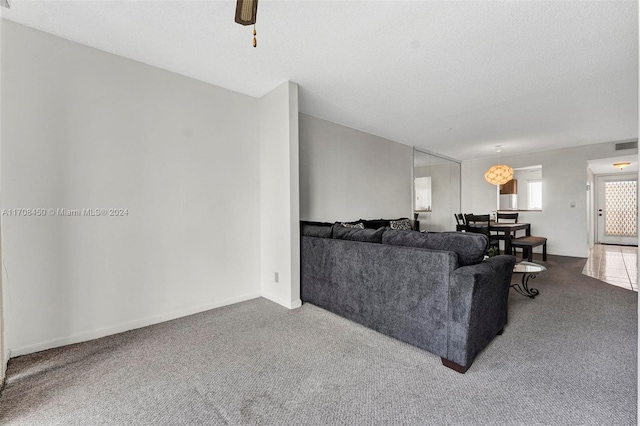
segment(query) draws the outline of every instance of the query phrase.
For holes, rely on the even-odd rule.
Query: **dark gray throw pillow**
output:
[[[351,228],[339,226],[333,226],[333,238],[338,239],[356,241],[362,242],[381,243],[383,233],[385,228],[373,229],[368,229]]]

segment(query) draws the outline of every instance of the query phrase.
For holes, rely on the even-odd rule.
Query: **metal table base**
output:
[[[511,284],[511,287],[515,289],[519,293],[523,295],[533,299],[540,292],[535,288],[529,288],[528,283],[529,279],[535,279],[537,274],[535,273],[523,273],[522,283],[517,283]]]
[[[520,294],[533,299],[540,293],[536,288],[529,287],[529,280],[536,278],[537,274],[546,270],[544,266],[530,262],[523,261],[518,263],[514,266],[513,273],[516,274],[522,274],[522,278],[521,283],[515,283],[510,285]]]

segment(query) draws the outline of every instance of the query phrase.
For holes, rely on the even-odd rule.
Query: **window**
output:
[[[528,206],[528,210],[542,210],[542,180],[527,180]]]

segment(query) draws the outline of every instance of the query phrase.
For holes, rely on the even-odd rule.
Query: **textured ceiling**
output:
[[[620,156],[616,157],[592,160],[588,161],[589,167],[594,174],[614,174],[627,173],[631,172],[635,173],[639,172],[638,155],[628,155],[626,156]],[[622,171],[612,165],[619,162],[629,162],[630,166],[626,167]]]
[[[638,138],[638,3],[634,1],[469,1],[260,1],[258,12],[258,48],[251,47],[251,28],[234,24],[235,1],[57,1],[11,0],[11,9],[1,9],[4,18],[93,47],[259,98],[286,79],[299,83],[301,112],[462,160],[495,156],[495,145],[502,145],[504,155],[604,142],[634,140]]]

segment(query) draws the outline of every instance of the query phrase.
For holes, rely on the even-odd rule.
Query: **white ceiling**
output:
[[[604,142],[636,140],[638,136],[638,1],[265,1],[259,2],[257,28],[258,48],[251,47],[252,29],[234,23],[235,1],[59,1],[11,0],[11,9],[0,9],[4,18],[93,47],[259,98],[287,79],[299,83],[301,112],[461,160],[495,156],[495,145],[502,145],[504,155]]]
[[[588,165],[594,174],[610,174],[627,173],[631,172],[635,173],[639,172],[638,155],[628,155],[626,156],[622,156],[592,160],[588,160]],[[613,166],[614,163],[619,163],[622,162],[629,162],[630,165],[621,170]]]

